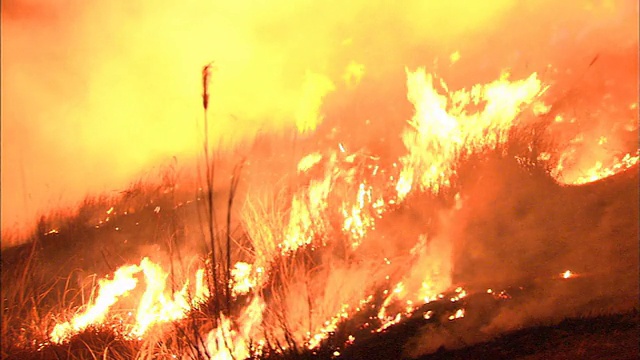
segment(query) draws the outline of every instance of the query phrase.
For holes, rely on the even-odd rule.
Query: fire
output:
[[[360,83],[361,80],[364,75],[365,71],[365,65],[361,64],[354,61],[351,61],[348,65],[343,76],[344,82],[349,88],[353,88]]]
[[[537,109],[546,108],[537,98],[546,90],[535,73],[523,80],[510,81],[507,73],[488,85],[477,85],[468,90],[449,91],[444,81],[440,80],[438,85],[445,91],[442,95],[436,88],[433,75],[427,75],[423,68],[413,72],[407,70],[408,97],[417,111],[402,136],[408,153],[394,163],[394,169],[381,169],[377,158],[372,157],[361,163],[358,154],[347,154],[344,146],[338,142],[340,152],[314,153],[301,159],[298,165],[298,172],[324,168],[324,177],[313,179],[293,195],[289,209],[289,219],[284,228],[283,239],[277,246],[281,255],[287,255],[305,248],[318,249],[328,245],[331,240],[323,235],[336,230],[329,219],[336,217],[341,218],[341,231],[351,240],[349,252],[355,252],[367,242],[370,231],[376,228],[376,221],[405,200],[411,191],[423,191],[437,193],[450,186],[460,157],[492,149],[507,141],[509,131],[515,124],[515,119],[529,105],[537,105]],[[411,253],[413,269],[396,281],[391,291],[387,290],[377,317],[381,324],[377,331],[381,331],[411,315],[418,305],[442,297],[441,292],[450,287],[449,269],[445,262],[431,258],[434,249],[428,249],[425,236]],[[314,348],[335,329],[338,323],[348,318],[353,311],[363,306],[362,300],[353,299],[351,303],[338,303],[336,307],[324,313],[329,317],[318,330],[306,333],[308,347]],[[444,240],[432,242],[445,258],[450,250]],[[337,191],[347,191],[339,203],[339,211],[335,213],[333,195]],[[358,293],[372,290],[373,283],[363,283]],[[459,287],[452,302],[464,297],[467,293]],[[382,264],[391,265],[390,259],[385,259]]]
[[[316,235],[323,233],[323,224],[314,220],[321,218],[326,207],[326,199],[329,193],[331,186],[331,178],[328,174],[322,181],[315,181],[310,184],[308,189],[295,195],[291,203],[290,217],[285,237],[285,241],[278,245],[283,254],[294,251],[299,248],[310,244]]]
[[[305,79],[303,86],[301,98],[298,107],[295,112],[295,121],[299,132],[302,133],[315,130],[318,124],[322,121],[322,117],[319,113],[320,107],[322,103],[322,98],[335,89],[335,87],[331,80],[320,74],[306,72]]]
[[[504,73],[497,81],[484,85],[477,84],[469,90],[464,89],[450,92],[445,82],[440,79],[439,84],[446,95],[440,94],[434,84],[434,76],[421,68],[413,72],[407,70],[408,99],[414,106],[416,110],[414,117],[409,121],[410,129],[404,132],[402,138],[409,153],[401,158],[402,169],[396,188],[399,200],[405,198],[411,189],[417,185],[420,191],[440,192],[444,187],[448,187],[455,174],[454,166],[459,158],[482,150],[493,149],[508,140],[508,134],[524,106],[533,104],[536,100],[547,88],[543,86],[535,73],[523,80],[510,82],[508,73]],[[479,111],[469,111],[470,106],[481,107]]]
[[[625,171],[637,165],[640,155],[637,145],[638,114],[634,111],[625,123],[597,127],[593,129],[585,129],[574,116],[567,123],[564,119],[567,115],[559,114],[555,116],[555,122],[549,126],[549,136],[565,139],[566,143],[553,154],[544,151],[539,157],[540,161],[550,161],[551,175],[562,185],[581,185],[601,180]]]
[[[599,180],[616,174],[630,168],[638,163],[640,157],[638,153],[634,155],[627,153],[618,161],[614,161],[613,165],[608,167],[604,167],[602,162],[596,161],[594,166],[586,171],[584,176],[579,177],[572,183],[578,185],[583,184]]]
[[[188,282],[184,284],[183,288],[173,294],[172,298],[167,298],[165,293],[168,274],[160,266],[147,258],[143,258],[139,265],[124,265],[115,271],[113,280],[101,279],[98,285],[98,295],[94,302],[88,306],[86,310],[75,316],[69,321],[56,325],[50,334],[51,342],[60,343],[88,327],[107,323],[110,308],[121,298],[126,296],[138,286],[137,274],[143,273],[146,288],[139,300],[134,322],[125,324],[128,328],[126,335],[130,337],[142,337],[153,324],[164,323],[184,318],[189,310],[195,305],[205,300],[209,295],[202,279],[203,271],[197,271],[197,287],[193,296],[189,296]]]
[[[207,335],[207,345],[209,354],[212,354],[212,359],[222,360],[245,359],[251,357],[250,341],[263,334],[259,334],[260,325],[265,307],[263,300],[259,297],[254,297],[240,316],[237,322],[240,325],[238,330],[232,329],[232,322],[227,318],[221,315],[221,320],[222,324]]]
[[[252,265],[244,262],[237,262],[234,267],[231,271],[231,275],[233,280],[233,286],[232,291],[234,295],[247,294],[250,290],[256,286],[255,277],[252,276]]]
[[[160,265],[151,262],[148,258],[144,258],[140,264],[146,284],[146,289],[140,300],[136,316],[136,323],[131,332],[132,335],[141,336],[154,324],[159,323],[164,323],[184,318],[189,310],[195,305],[204,301],[207,293],[200,289],[196,289],[195,294],[200,294],[201,297],[194,296],[190,298],[188,292],[188,282],[185,283],[181,290],[174,293],[173,299],[165,297],[167,280],[169,274],[162,269]]]
[[[611,160],[607,159],[609,165],[605,166],[604,159],[596,160],[593,165],[582,170],[571,164],[572,160],[575,157],[576,149],[570,149],[562,153],[559,158],[558,163],[555,168],[551,171],[551,175],[559,182],[563,184],[576,185],[581,185],[597,181],[617,174],[625,171],[637,165],[640,159],[640,151],[636,151],[635,155],[632,153],[627,153],[621,157],[616,157]],[[548,154],[541,154],[541,160],[548,160]]]
[[[56,343],[60,343],[72,335],[83,330],[90,325],[102,323],[104,320],[110,307],[117,301],[120,296],[125,295],[136,287],[138,281],[132,276],[141,270],[138,265],[130,265],[119,268],[114,274],[114,280],[101,279],[99,282],[99,289],[98,296],[93,305],[89,306],[85,311],[77,315],[70,321],[56,325],[50,335],[51,340]]]
[[[365,236],[369,230],[374,228],[375,224],[375,218],[368,213],[365,207],[369,205],[372,206],[372,190],[371,186],[366,186],[365,183],[360,183],[357,194],[357,199],[354,205],[349,205],[347,202],[343,203],[342,213],[344,217],[342,230],[351,236],[353,240],[351,245],[354,250],[359,246],[361,241]]]
[[[322,160],[322,156],[323,155],[318,152],[314,152],[303,157],[299,162],[297,168],[299,173],[303,173],[307,171],[313,167],[317,164]]]
[[[385,162],[370,154],[348,153],[348,147],[336,141],[338,149],[313,152],[299,159],[296,174],[306,178],[307,182],[293,188],[291,194],[271,213],[247,206],[255,218],[245,224],[253,246],[251,259],[233,264],[229,279],[234,299],[250,299],[234,317],[220,313],[216,328],[207,333],[206,350],[215,359],[245,358],[254,355],[256,343],[265,346],[270,335],[279,343],[288,342],[311,349],[317,348],[345,321],[366,308],[375,308],[377,315],[374,331],[381,332],[410,316],[422,305],[444,297],[443,293],[452,287],[451,242],[449,238],[430,238],[427,233],[417,237],[414,248],[400,250],[391,257],[366,250],[381,219],[409,200],[412,193],[439,194],[453,186],[461,159],[495,149],[507,142],[519,116],[528,110],[537,115],[549,112],[550,108],[539,99],[547,89],[534,72],[525,79],[511,81],[507,72],[489,84],[476,84],[469,89],[451,90],[443,80],[421,68],[414,71],[406,70],[407,97],[416,110],[401,136],[407,153]],[[60,343],[89,326],[108,323],[112,306],[136,289],[140,281],[147,287],[137,301],[137,310],[125,325],[125,336],[141,338],[155,325],[180,320],[211,296],[207,287],[204,268],[196,272],[194,289],[187,281],[177,292],[167,291],[168,272],[145,257],[138,265],[124,265],[116,271],[112,280],[101,279],[97,298],[82,312],[67,322],[56,325],[50,335],[52,343]],[[312,132],[322,119],[319,110],[322,98],[334,89],[334,83],[320,75],[307,73],[301,105],[296,114],[296,123],[299,133]],[[609,168],[600,163],[575,183],[581,183],[608,176],[637,164],[639,155],[628,154]],[[364,66],[352,62],[343,77],[350,86],[356,86],[364,73]],[[268,321],[276,321],[287,326],[286,330],[267,335]],[[466,290],[457,286],[453,295],[445,300],[455,303],[467,296]],[[302,279],[273,276],[283,268]],[[274,315],[271,307],[276,303],[290,313]],[[453,320],[465,317],[465,310],[460,308],[448,318]],[[458,193],[451,215],[463,207]],[[309,262],[296,269],[296,255]],[[459,61],[460,55],[456,51],[451,58],[451,62]],[[346,239],[348,246],[338,247],[335,243]],[[429,320],[434,312],[428,311],[421,316]],[[568,269],[561,277],[573,277]],[[384,164],[392,164],[392,169],[385,169]],[[286,307],[294,301],[296,307]]]
[[[448,319],[451,320],[460,319],[458,318],[463,318],[465,314],[465,310],[463,309],[458,309],[454,314],[450,315]]]
[[[323,326],[317,333],[310,337],[307,345],[309,349],[313,349],[317,347],[321,344],[322,340],[326,339],[330,334],[336,330],[340,321],[348,318],[350,314],[348,313],[349,308],[349,304],[343,304],[339,312],[334,316],[330,319],[324,322]],[[360,303],[364,304],[366,301]]]

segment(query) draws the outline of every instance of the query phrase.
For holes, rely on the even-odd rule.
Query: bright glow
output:
[[[62,342],[91,325],[97,325],[104,324],[109,321],[109,310],[119,299],[125,297],[138,286],[137,274],[142,273],[146,288],[139,300],[134,322],[126,324],[128,328],[127,335],[133,337],[139,337],[145,334],[152,325],[180,319],[195,305],[205,300],[209,293],[203,289],[202,272],[198,270],[197,286],[194,297],[188,298],[188,282],[169,299],[166,295],[166,283],[168,275],[158,264],[154,263],[147,258],[143,258],[139,265],[126,265],[119,268],[115,271],[113,280],[101,279],[98,284],[98,296],[83,312],[74,316],[70,321],[58,324],[54,328],[50,334],[51,341],[55,343]]]

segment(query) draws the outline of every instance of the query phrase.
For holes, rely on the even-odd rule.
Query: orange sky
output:
[[[15,230],[33,222],[34,217],[55,208],[72,205],[89,193],[116,191],[175,155],[183,164],[199,149],[201,110],[200,68],[212,60],[217,64],[212,83],[212,136],[229,144],[259,132],[274,132],[294,128],[296,123],[318,121],[318,112],[346,119],[365,117],[403,123],[391,109],[406,98],[404,67],[424,66],[444,77],[450,86],[462,86],[494,79],[501,69],[512,67],[514,75],[545,71],[549,63],[561,70],[569,83],[585,73],[591,60],[600,53],[599,71],[605,72],[620,59],[637,76],[638,10],[633,1],[588,1],[574,2],[540,1],[533,5],[517,5],[519,1],[453,1],[443,2],[407,1],[396,7],[381,1],[267,1],[157,1],[7,0],[2,2],[1,116],[2,120],[2,230]],[[351,64],[362,65],[361,92],[354,91],[353,79],[345,82],[345,71]],[[633,101],[638,82],[623,85],[625,100]],[[461,60],[451,65],[448,55],[459,50]]]

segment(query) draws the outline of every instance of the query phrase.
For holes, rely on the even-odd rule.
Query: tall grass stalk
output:
[[[204,140],[203,149],[205,158],[205,162],[207,194],[206,201],[208,233],[209,237],[211,253],[211,261],[213,281],[213,286],[215,319],[216,327],[218,324],[218,318],[220,310],[220,304],[217,296],[218,292],[218,286],[217,265],[215,239],[216,228],[217,229],[214,205],[214,183],[215,167],[209,147],[209,125],[208,120],[209,94],[209,87],[213,63],[208,63],[202,70],[203,91],[202,95],[203,105],[204,133]]]
[[[237,193],[237,190],[239,183],[241,171],[245,161],[242,161],[234,167],[231,180],[227,205],[226,232],[226,277],[225,281],[226,287],[226,307],[229,312],[231,308],[231,298],[232,292],[231,285],[231,225],[232,211],[234,199]]]

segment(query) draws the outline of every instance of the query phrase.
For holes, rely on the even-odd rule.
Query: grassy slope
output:
[[[635,359],[640,355],[638,341],[639,334],[638,327],[638,312],[591,317],[566,319],[554,326],[538,326],[515,331],[504,335],[490,342],[483,343],[456,350],[443,351],[421,357],[420,360],[452,359],[525,359],[529,360],[560,359]]]
[[[603,315],[592,317],[572,318],[566,319],[555,325],[542,325],[529,327],[504,334],[492,340],[455,349],[440,348],[436,352],[418,357],[419,360],[470,359],[523,359],[532,360],[557,359],[637,359],[639,354],[638,336],[640,335],[638,328],[639,320],[637,310],[620,314]],[[346,359],[402,359],[403,344],[413,335],[407,332],[415,331],[416,326],[404,325],[400,331],[391,331],[373,338],[367,342],[346,350],[341,358]]]
[[[450,323],[445,320],[436,326],[417,320],[400,325],[343,351],[343,355],[352,359],[388,359],[406,357],[412,353],[420,359],[638,359],[638,354],[638,189],[638,166],[614,177],[582,186],[563,187],[525,178],[504,176],[504,164],[498,164],[502,172],[478,170],[473,179],[477,188],[468,208],[471,217],[462,216],[458,225],[460,233],[468,240],[457,254],[460,267],[454,270],[456,281],[475,285],[479,288],[523,285],[522,296],[498,303],[471,296],[466,302],[467,316]],[[556,277],[562,266],[584,275],[566,282]]]
[[[508,190],[513,196],[500,207],[494,206],[497,194],[488,194],[483,198],[476,198],[470,210],[478,212],[491,203],[492,216],[508,218],[514,211],[520,214],[519,220],[501,224],[493,219],[493,225],[479,227],[477,221],[465,221],[464,229],[475,234],[480,244],[474,249],[486,257],[472,257],[474,269],[472,276],[463,269],[455,276],[462,280],[495,282],[499,280],[505,283],[531,275],[528,266],[518,267],[530,257],[549,250],[545,247],[524,250],[516,244],[501,250],[522,256],[510,264],[515,276],[502,279],[484,279],[481,275],[496,265],[489,260],[495,260],[494,253],[486,253],[494,239],[487,235],[511,225],[510,231],[543,221],[546,226],[532,237],[549,235],[550,231],[564,242],[556,246],[572,250],[566,259],[575,262],[567,264],[573,269],[597,269],[601,274],[616,273],[611,281],[593,284],[595,291],[603,296],[593,296],[577,307],[584,313],[600,314],[617,308],[607,302],[615,284],[631,289],[637,308],[637,260],[638,176],[637,167],[624,174],[582,187],[551,187],[551,193],[544,197],[536,197],[527,191]],[[169,198],[159,196],[153,205],[142,206],[134,214],[114,216],[109,223],[97,229],[92,225],[95,219],[72,218],[58,234],[42,237],[41,248],[37,253],[35,269],[51,279],[67,276],[77,267],[84,273],[106,274],[114,268],[128,262],[136,262],[145,251],[162,249],[175,230],[167,225],[173,217],[188,218],[193,215],[192,205],[171,210]],[[637,333],[638,315],[629,312],[625,314],[567,321],[548,327],[534,327],[535,323],[523,321],[515,326],[517,331],[488,342],[457,350],[441,350],[431,355],[425,355],[423,359],[456,358],[583,358],[612,358],[619,349],[620,359],[637,353]],[[422,330],[422,322],[400,326],[363,342],[358,342],[342,354],[348,358],[398,358],[405,349],[404,344]],[[19,268],[31,251],[29,245],[5,250],[2,255],[3,290],[15,284],[15,275],[12,271]],[[49,302],[56,302],[64,291],[63,282],[57,282],[56,290],[49,293],[50,299],[39,299],[38,318],[47,318]],[[181,227],[179,240],[188,243],[199,236],[193,224]],[[567,316],[576,315],[567,308],[565,313],[541,314],[542,323],[554,323]],[[625,260],[611,264],[611,255],[619,254]],[[472,326],[486,326],[492,319],[484,319]],[[546,300],[543,290],[533,301]],[[155,206],[162,206],[160,213],[154,213]],[[538,272],[546,270],[543,266],[533,269]],[[492,184],[496,179],[484,178]],[[32,288],[36,295],[40,295],[37,288]]]

